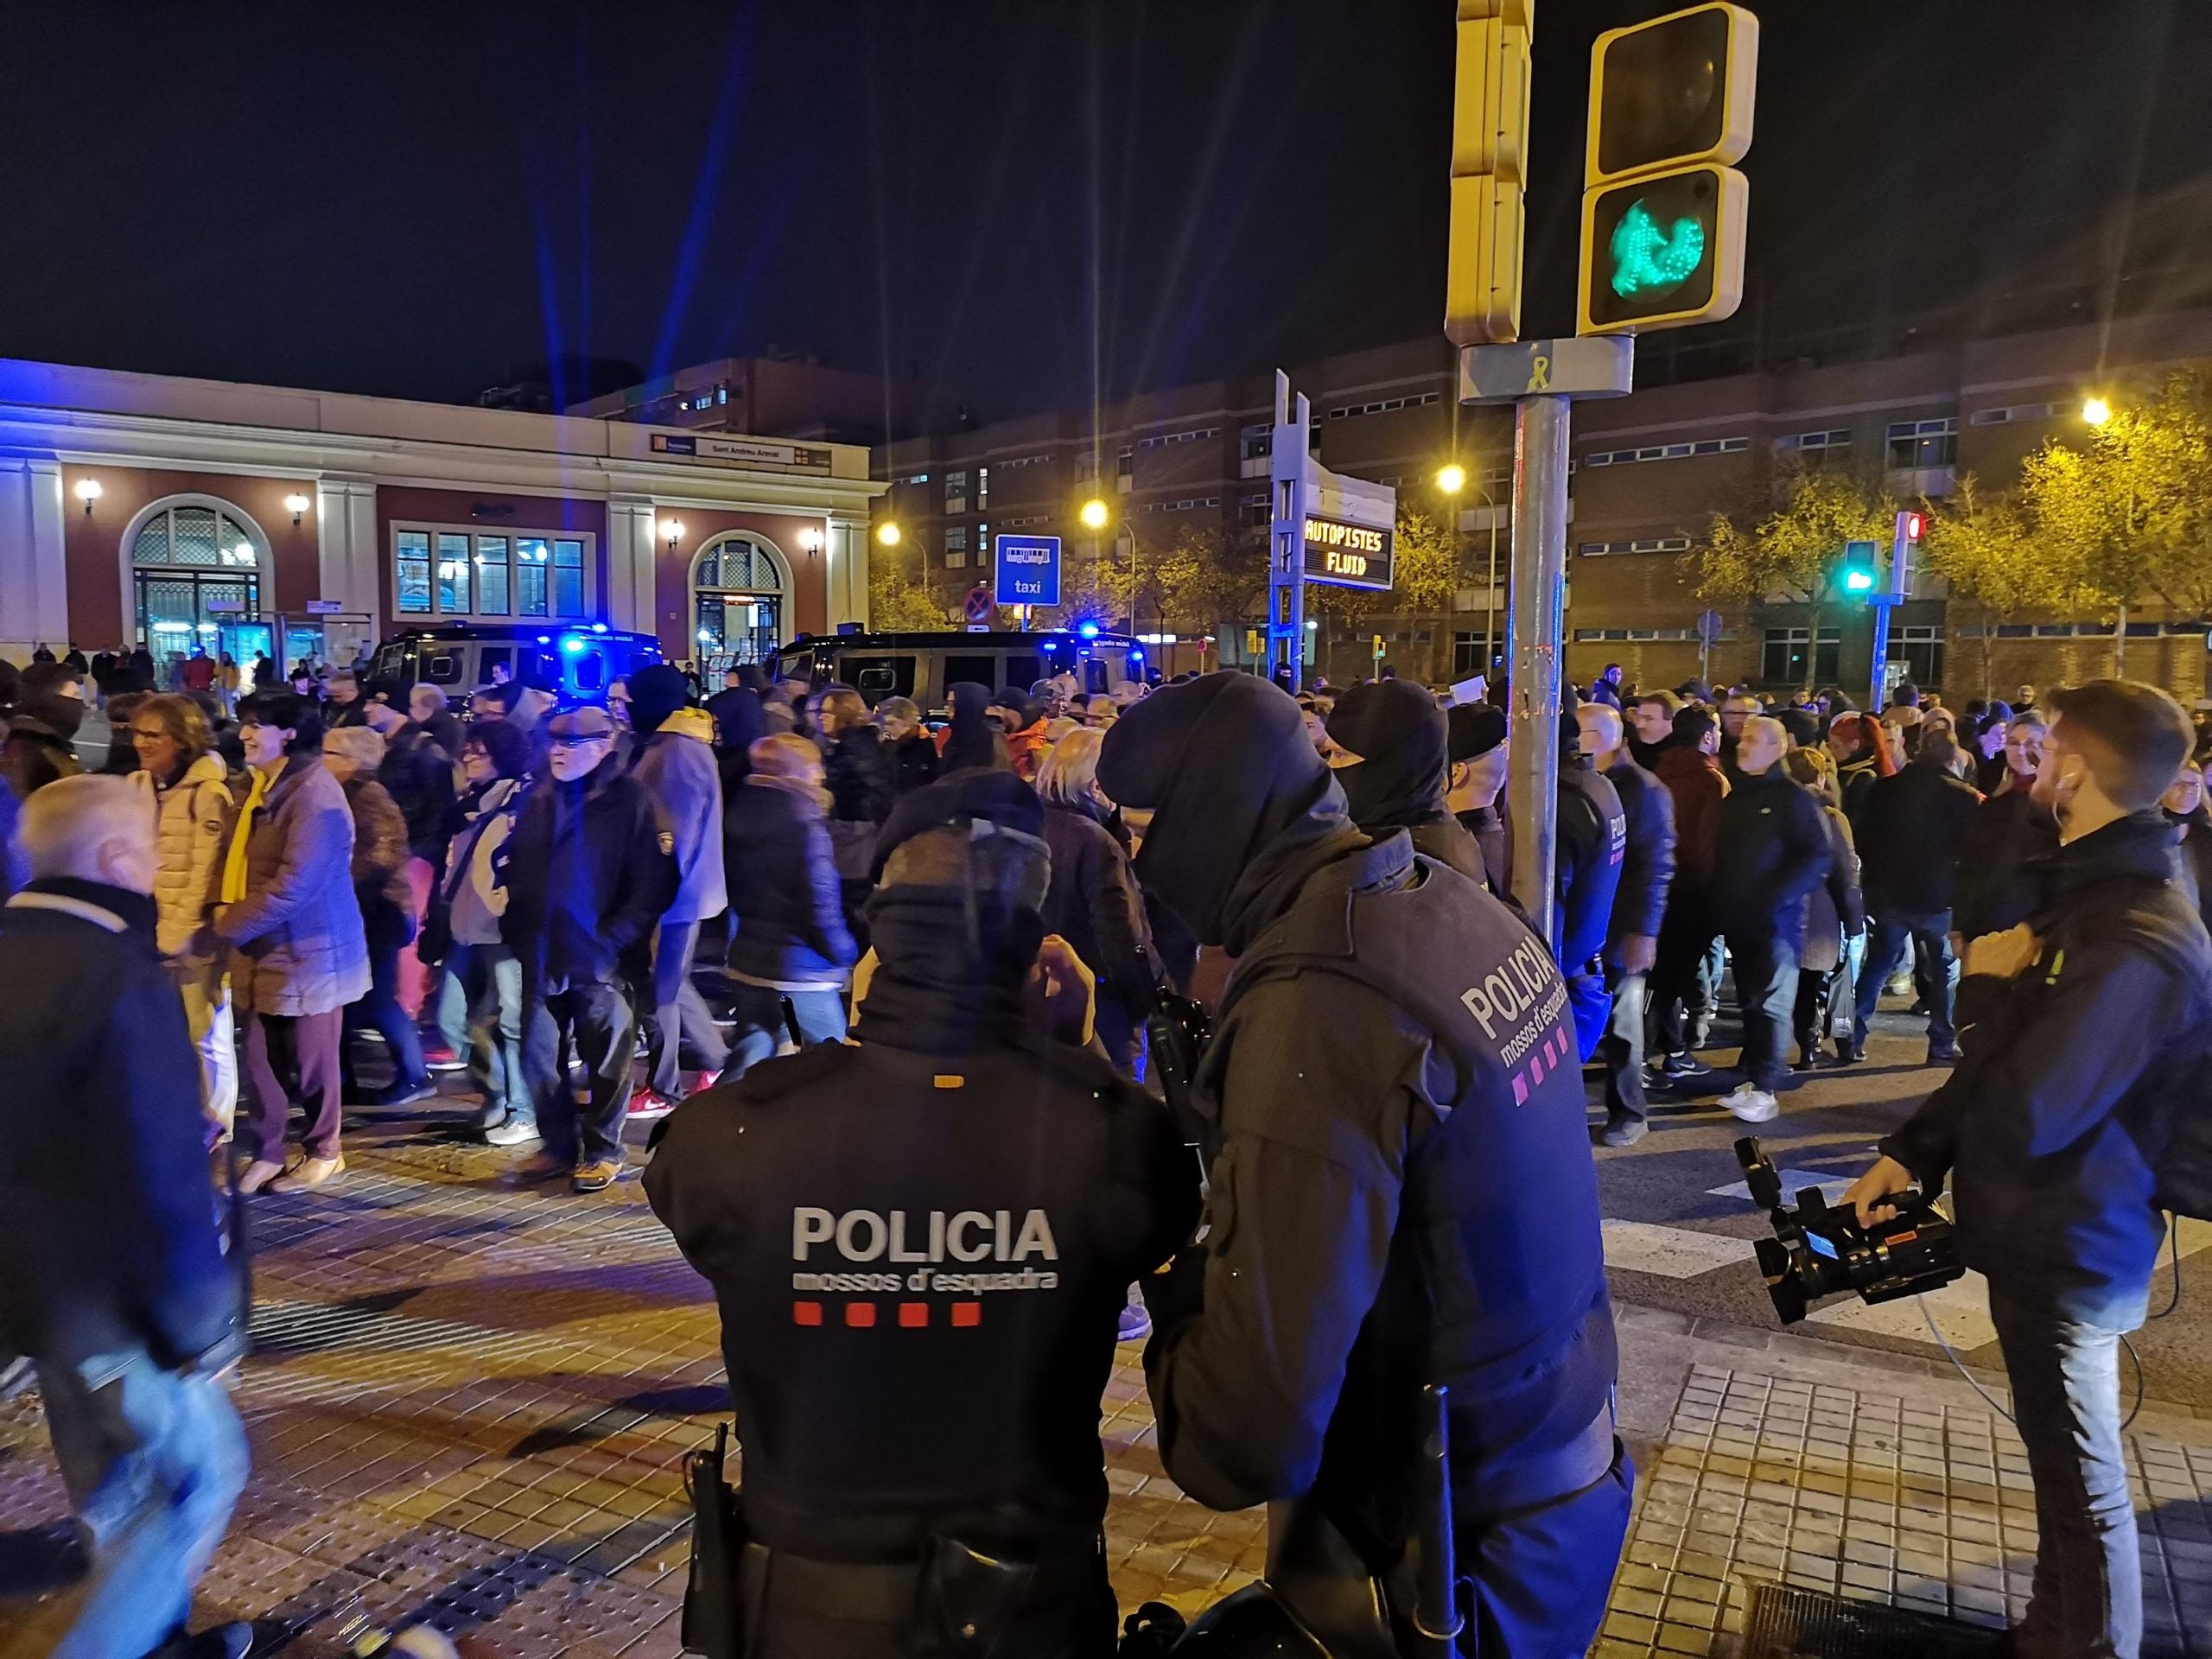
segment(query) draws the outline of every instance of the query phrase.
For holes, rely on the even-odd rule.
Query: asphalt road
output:
[[[1692,1097],[1654,1094],[1650,1133],[1635,1147],[1596,1149],[1611,1281],[1616,1300],[1766,1329],[1781,1328],[1752,1255],[1752,1240],[1770,1232],[1765,1215],[1749,1200],[1732,1147],[1738,1135],[1756,1133],[1791,1193],[1817,1179],[1833,1198],[1876,1157],[1875,1142],[1939,1084],[1948,1068],[1925,1065],[1924,1021],[1902,1013],[1909,999],[1891,999],[1877,1018],[1865,1064],[1796,1076],[1776,1120],[1751,1129],[1719,1108],[1718,1096],[1738,1079],[1726,1069],[1733,1048],[1711,1048],[1700,1057],[1716,1068]],[[1869,1307],[1852,1295],[1825,1304],[1790,1330],[1802,1336],[1941,1357],[1929,1319],[1964,1360],[1991,1371],[2003,1369],[1986,1314],[1986,1285],[1972,1274],[1929,1296]],[[2212,1225],[2184,1221],[2179,1232],[2181,1288],[2177,1306],[2133,1335],[2148,1398],[2212,1408]],[[2152,1286],[2152,1313],[2165,1309],[2174,1292],[2171,1239]],[[2123,1398],[2133,1399],[2135,1369],[2122,1354]],[[1594,1073],[1592,1077],[1592,1123],[1604,1117]],[[1735,1040],[1726,1015],[1715,1039]]]

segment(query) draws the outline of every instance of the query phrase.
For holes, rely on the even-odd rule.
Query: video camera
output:
[[[1934,1290],[1962,1276],[1964,1270],[1953,1223],[1924,1195],[1905,1192],[1888,1200],[1898,1212],[1890,1219],[1861,1228],[1853,1210],[1830,1210],[1818,1186],[1801,1190],[1795,1211],[1785,1206],[1779,1173],[1754,1137],[1737,1140],[1734,1147],[1753,1201],[1768,1211],[1776,1237],[1756,1240],[1757,1255],[1778,1318],[1785,1325],[1802,1319],[1814,1304],[1834,1294],[1853,1290],[1869,1305]]]

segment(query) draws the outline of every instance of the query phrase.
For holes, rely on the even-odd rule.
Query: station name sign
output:
[[[1308,514],[1304,521],[1304,574],[1307,582],[1385,591],[1393,586],[1395,545],[1393,531]]]
[[[788,443],[701,434],[672,434],[655,432],[650,436],[652,454],[664,457],[745,466],[785,468],[823,474],[831,471],[832,452]]]

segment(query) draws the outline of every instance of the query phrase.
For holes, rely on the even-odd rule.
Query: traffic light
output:
[[[1892,552],[1891,593],[1897,599],[1910,598],[1916,572],[1918,546],[1926,525],[1922,512],[1907,509],[1897,512]]]
[[[1455,61],[1455,95],[1447,251],[1446,334],[1457,345],[1514,340],[1518,337],[1524,213],[1522,196],[1529,114],[1529,55],[1533,0],[1459,0]]]
[[[1855,541],[1846,543],[1840,584],[1846,594],[1857,596],[1870,595],[1875,589],[1878,579],[1876,566],[1877,544],[1870,541]]]
[[[1740,302],[1748,183],[1730,164],[1742,157],[1751,142],[1758,34],[1757,18],[1738,6],[1717,0],[1643,23],[1602,34],[1593,47],[1581,249],[1580,333],[1641,332],[1719,320],[1732,315]]]

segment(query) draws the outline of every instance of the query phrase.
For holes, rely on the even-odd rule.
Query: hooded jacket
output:
[[[669,837],[678,877],[677,890],[664,920],[682,925],[718,914],[727,905],[721,779],[712,747],[713,721],[704,709],[681,708],[667,713],[643,739],[631,764],[631,775],[649,791]]]
[[[2027,923],[2042,945],[2037,962],[2012,979],[1971,974],[1960,982],[1956,1010],[1966,1058],[1882,1147],[1936,1192],[1950,1179],[1964,1258],[2005,1292],[2072,1317],[2125,1329],[2140,1320],[2165,1227],[2156,1202],[2156,1160],[2170,1131],[2171,1079],[2202,1071],[2212,1017],[2212,943],[2177,877],[2174,827],[2155,809],[2121,818],[2060,849],[2053,857],[2050,892]]]
[[[200,1065],[175,985],[156,946],[156,905],[149,897],[73,878],[36,879],[0,911],[0,1122],[16,1154],[0,1176],[0,1348],[60,1366],[143,1348],[163,1368],[220,1364],[239,1353],[240,1284],[225,1258],[202,1133]]]
[[[1100,787],[1128,807],[1155,809],[1136,869],[1196,930],[1240,957],[1198,1078],[1198,1104],[1217,1133],[1207,1235],[1170,1275],[1142,1281],[1158,1331],[1145,1356],[1166,1468],[1183,1488],[1217,1509],[1302,1496],[1364,1549],[1381,1550],[1408,1535],[1401,1480],[1412,1451],[1412,1395],[1423,1382],[1451,1388],[1452,1484],[1462,1504],[1464,1566],[1492,1475],[1580,1444],[1608,1409],[1614,1351],[1582,1092],[1561,982],[1544,944],[1483,889],[1416,860],[1402,836],[1370,843],[1356,832],[1289,697],[1252,677],[1223,672],[1155,691],[1107,734]],[[1612,1449],[1608,1431],[1596,1470],[1572,1478],[1571,1491],[1599,1478]]]
[[[425,728],[411,721],[395,729],[375,776],[404,817],[410,855],[429,863],[434,870],[442,867],[447,848],[447,820],[454,799],[453,756],[439,747]]]
[[[1328,716],[1329,737],[1359,761],[1334,769],[1353,822],[1363,832],[1379,838],[1399,828],[1409,831],[1415,849],[1478,882],[1486,880],[1485,858],[1474,836],[1452,816],[1446,802],[1449,728],[1447,713],[1423,687],[1409,682],[1389,680],[1366,683],[1345,691]]]
[[[963,682],[953,684],[948,689],[949,724],[938,734],[938,776],[969,768],[1007,770],[1011,764],[1003,729],[989,713],[990,693],[987,688],[976,683]]]
[[[662,829],[651,794],[610,755],[588,777],[563,783],[548,772],[530,791],[504,850],[508,905],[500,919],[501,937],[521,961],[526,988],[539,995],[584,984],[612,982],[626,957],[635,957],[674,899],[677,883],[671,836]]]

